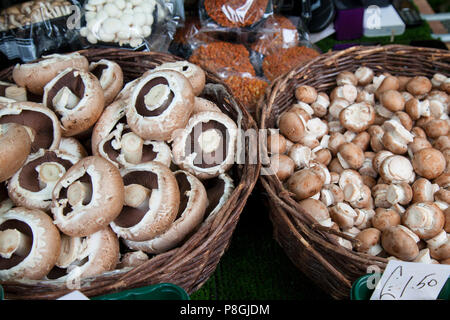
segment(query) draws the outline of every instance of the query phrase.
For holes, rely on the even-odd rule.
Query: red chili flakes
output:
[[[262,68],[265,76],[271,81],[275,80],[279,76],[287,72],[299,64],[304,63],[318,56],[320,53],[313,49],[307,47],[301,46],[300,47],[296,46],[297,47],[293,47],[285,49],[281,49],[274,53],[265,57],[262,64]]]
[[[204,0],[204,6],[207,13],[213,20],[222,26],[227,27],[244,27],[249,26],[260,20],[264,14],[268,4],[268,0]]]
[[[282,48],[286,48],[298,45],[299,35],[296,26],[292,23],[290,19],[280,15],[275,15],[268,18],[265,22],[258,39],[251,47],[254,51],[258,52],[264,55],[272,54]]]
[[[235,98],[245,107],[251,112],[255,111],[257,105],[260,98],[264,93],[268,85],[267,82],[257,78],[250,77],[234,76],[230,76],[223,81],[229,86],[232,93]]]
[[[240,73],[247,73],[250,75],[255,76],[255,71],[250,61],[248,50],[242,44],[234,44],[226,42],[216,42],[201,46],[195,50],[189,59],[190,62],[198,65],[215,73]]]

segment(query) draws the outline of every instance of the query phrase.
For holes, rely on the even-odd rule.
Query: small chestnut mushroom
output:
[[[121,172],[125,189],[124,205],[118,216],[110,224],[114,232],[120,237],[126,240],[137,241],[146,241],[164,233],[168,230],[176,218],[180,204],[180,194],[178,184],[174,173],[166,166],[157,162],[148,162],[122,169]]]
[[[402,224],[409,228],[418,235],[420,239],[427,240],[436,236],[443,228],[445,222],[445,218],[443,213],[434,203],[430,202],[425,202],[421,203],[417,203],[410,205],[402,217]]]
[[[59,231],[53,223],[52,219],[43,211],[16,207],[0,215],[0,281],[23,279],[39,280],[46,276],[56,263],[60,250],[61,243]]]
[[[435,88],[440,88],[441,85],[447,78],[448,77],[440,73],[435,73],[431,79],[432,87]]]
[[[114,270],[119,261],[120,254],[119,251],[119,241],[116,235],[108,225],[106,227],[96,232],[85,237],[71,237],[66,235],[62,235],[61,240],[61,248],[56,265],[59,269],[65,269],[66,274],[58,278],[59,280],[74,281],[74,280],[101,274],[105,272]],[[53,277],[51,272],[47,277],[51,279]]]
[[[278,120],[278,126],[280,130],[281,134],[291,141],[295,143],[295,142],[299,142],[302,137],[306,134],[306,123],[307,119],[304,118],[303,115],[298,112],[293,107],[287,111],[282,113]]]
[[[328,207],[344,201],[344,193],[342,189],[338,186],[334,184],[327,184],[329,185],[324,185],[320,192],[320,201],[322,202]]]
[[[426,241],[427,243],[427,247],[429,248],[431,257],[437,260],[443,260],[450,259],[450,235],[443,230],[441,232],[434,237]]]
[[[358,81],[358,85],[363,86],[365,86],[371,83],[373,79],[374,75],[374,74],[373,70],[367,67],[363,66],[359,67],[358,67],[354,73],[354,74]]]
[[[446,166],[446,162],[445,158],[442,153],[438,150],[433,148],[424,148],[415,153],[412,160],[412,165],[416,173],[421,176],[427,179],[433,179],[441,175],[444,171]]]
[[[354,73],[349,71],[343,71],[337,74],[336,81],[337,86],[340,86],[348,84],[350,85],[357,86],[358,84],[358,79]]]
[[[448,94],[450,94],[450,78],[447,78],[446,80],[441,83],[440,89]]]
[[[288,156],[293,160],[295,164],[295,168],[298,170],[303,168],[308,167],[313,155],[311,149],[308,147],[297,143],[292,146],[289,151]]]
[[[401,182],[403,183],[389,185],[389,186],[387,190],[386,197],[387,201],[394,205],[398,203],[401,205],[406,205],[410,203],[413,197],[413,191],[411,187],[408,183],[404,182]]]
[[[14,80],[19,86],[27,88],[31,92],[38,95],[43,95],[45,85],[58,75],[58,73],[68,68],[75,68],[86,71],[88,70],[89,64],[88,60],[83,56],[76,52],[68,54],[55,54],[44,56],[40,59],[34,62],[22,64],[18,64],[14,67],[12,76]]]
[[[340,116],[341,111],[348,107],[350,104],[346,99],[340,98],[336,98],[332,100],[329,107],[329,114],[331,117],[331,119],[339,119],[339,114]]]
[[[447,136],[441,136],[434,140],[432,144],[432,147],[441,151],[442,152],[446,149],[450,149],[450,135],[445,135]]]
[[[194,108],[194,93],[193,88],[188,79],[177,71],[169,70],[158,70],[150,73],[139,81],[134,88],[126,110],[126,116],[127,122],[131,129],[139,136],[146,140],[155,140],[164,141],[171,140],[174,131],[185,127]]]
[[[382,143],[386,149],[396,154],[403,154],[407,152],[407,148],[409,143],[413,142],[414,137],[399,121],[393,120],[388,120],[383,123],[382,127],[384,131],[384,134],[382,138]]]
[[[397,226],[392,226],[386,229],[382,232],[381,241],[382,246],[385,251],[389,254],[401,260],[408,261],[412,261],[418,256],[419,252],[419,248],[417,244],[420,240],[416,234],[406,227],[402,225],[395,225]]]
[[[151,71],[170,70],[179,72],[187,78],[191,84],[194,91],[194,95],[197,96],[201,94],[205,86],[206,78],[205,73],[201,67],[197,65],[184,60],[183,61],[171,62],[166,62],[156,67]]]
[[[283,154],[286,152],[287,146],[286,138],[282,135],[278,133],[274,132],[272,132],[267,138],[267,149],[270,155],[271,154]]]
[[[375,214],[375,210],[371,209],[373,208],[365,207],[367,208],[354,208],[354,209],[357,214],[357,216],[354,223],[354,227],[360,230],[367,229],[365,228],[370,228],[372,225],[371,221]]]
[[[379,171],[379,173],[383,180],[389,183],[400,183],[405,182],[410,183],[414,181],[415,175],[411,162],[405,157],[397,155],[391,155],[386,158],[381,164]]]
[[[142,251],[138,250],[139,251],[134,251],[125,253],[121,258],[120,262],[117,266],[118,269],[129,268],[133,268],[138,266],[141,265],[149,260],[149,258],[147,254]]]
[[[423,116],[427,117],[431,115],[430,107],[430,103],[428,99],[421,101],[420,102],[417,98],[413,98],[405,102],[405,112],[410,116],[412,120],[417,120]]]
[[[407,83],[413,78],[406,76],[399,76],[397,77],[399,81],[399,86],[398,91],[403,92],[407,92],[409,95],[410,93],[406,91],[406,87]]]
[[[422,202],[433,202],[434,200],[434,196],[435,192],[440,188],[437,184],[432,184],[428,179],[422,178],[417,178],[419,179],[415,180],[411,187],[412,187],[413,195],[412,201],[413,203]]]
[[[327,94],[323,92],[319,92],[317,98],[311,105],[311,109],[312,108],[314,112],[314,116],[319,117],[323,117],[327,114],[328,110],[328,108],[330,105],[330,100]]]
[[[215,177],[225,172],[233,165],[235,158],[237,139],[237,127],[234,121],[223,113],[211,112],[202,112],[192,116],[189,121],[185,129],[176,131],[172,145],[173,162],[181,168],[193,174],[201,179],[207,179]]]
[[[358,245],[356,245],[356,251],[364,253],[371,255],[376,256],[381,253],[383,249],[380,244],[381,240],[381,231],[375,228],[367,228],[358,233],[355,237],[355,239],[360,241]]]
[[[130,248],[134,250],[140,250],[149,253],[158,254],[169,250],[177,246],[200,224],[203,219],[208,202],[206,190],[201,181],[191,174],[184,171],[177,171],[174,173],[177,180],[180,191],[181,200],[176,219],[169,228],[169,229],[162,234],[158,235],[154,238],[144,241],[136,241],[124,240],[124,243]]]
[[[302,200],[298,202],[299,207],[307,214],[310,216],[321,225],[326,227],[330,227],[333,225],[333,221],[331,220],[329,212],[327,206],[320,201],[312,198],[308,198]]]
[[[344,202],[340,202],[330,208],[329,212],[332,219],[335,222],[339,225],[339,227],[345,230],[349,229],[354,226],[355,221],[358,215],[354,209],[351,206]]]
[[[90,156],[80,160],[76,164],[69,168],[66,172],[57,182],[53,190],[51,210],[54,218],[54,222],[63,233],[73,237],[81,237],[89,235],[104,228],[120,214],[124,201],[124,185],[119,170],[111,163],[107,160],[97,156]]]
[[[301,85],[295,89],[295,96],[299,101],[307,104],[311,104],[317,100],[318,94],[315,88],[312,87],[307,85]]]
[[[375,210],[375,214],[371,220],[372,226],[383,232],[385,230],[392,226],[395,226],[401,224],[401,218],[400,214],[396,211],[392,209],[382,208],[376,208]]]
[[[395,112],[403,110],[405,106],[405,102],[404,98],[400,92],[395,90],[387,90],[381,94],[380,99],[381,102],[384,107],[393,112]]]
[[[92,62],[89,66],[89,70],[93,75],[97,77],[104,92],[104,98],[106,106],[110,105],[114,100],[122,88],[124,80],[123,79],[123,73],[120,65],[113,61],[105,59],[102,59],[96,62]]]
[[[367,92],[366,90],[361,90],[363,91],[359,91],[356,99],[355,102],[358,103],[364,102],[369,104],[373,106],[375,105],[375,95],[372,93]]]
[[[409,157],[412,159],[415,153],[423,149],[432,147],[432,145],[427,138],[419,137],[421,136],[417,136],[415,137],[414,138],[412,142],[411,142],[407,145],[408,153]]]
[[[343,84],[345,85],[338,86],[334,88],[330,94],[330,98],[332,101],[338,98],[344,99],[348,101],[351,105],[356,99],[357,95],[357,89],[354,85],[348,84]]]
[[[296,200],[302,200],[310,197],[316,194],[321,190],[324,183],[320,175],[313,170],[308,168],[305,168],[294,173],[287,181],[287,187],[289,191],[293,193]]]
[[[426,123],[423,128],[424,129],[426,133],[428,138],[433,139],[435,139],[441,136],[445,136],[449,133],[450,127],[448,121],[445,119],[432,119]]]
[[[0,107],[0,124],[12,123],[16,123],[24,126],[30,135],[32,141],[31,148],[32,153],[37,152],[40,148],[52,150],[57,149],[59,145],[61,137],[61,130],[59,121],[56,115],[49,109],[42,106],[42,104],[27,102],[17,102],[5,105]]]
[[[16,173],[22,166],[25,162],[31,150],[32,139],[26,128],[16,123],[6,123],[0,125],[0,183],[8,179]]]
[[[358,170],[363,164],[365,158],[363,150],[355,144],[351,142],[347,142],[340,145],[338,150],[337,157],[340,163],[344,169],[353,169]]]
[[[273,171],[276,176],[281,180],[279,181],[283,181],[290,177],[294,172],[295,167],[295,163],[289,156],[281,154],[273,154],[270,158],[270,167]]]
[[[380,99],[381,95],[385,92],[389,90],[398,90],[399,88],[399,81],[397,77],[392,76],[388,75],[390,76],[383,77],[380,84],[379,85],[376,90],[375,93],[376,98]]]
[[[387,184],[381,183],[377,183],[371,190],[374,201],[374,203],[375,207],[380,208],[389,208],[393,205],[387,200],[387,190],[390,186]]]
[[[363,184],[358,185],[353,183],[350,183],[345,186],[343,191],[344,193],[344,199],[354,208],[365,208],[369,206],[372,200],[371,195],[371,191],[369,187]]]
[[[9,196],[17,206],[21,206],[31,209],[38,209],[48,212],[52,202],[52,192],[57,182],[66,172],[72,166],[81,159],[81,158],[56,150],[53,151],[41,149],[39,151],[30,155],[22,167],[11,178],[8,184],[8,192]]]
[[[58,115],[61,123],[62,132],[64,136],[73,136],[85,132],[94,125],[100,116],[105,106],[104,93],[99,81],[92,73],[72,68],[69,68],[61,72],[44,87],[43,105],[52,110]]]
[[[341,111],[339,115],[339,119],[343,127],[351,131],[359,133],[366,130],[374,123],[375,119],[375,110],[370,104],[363,102],[352,104]]]
[[[413,77],[407,84],[406,87],[407,91],[413,95],[414,96],[419,96],[424,95],[431,91],[432,87],[432,83],[431,82],[427,77],[421,76],[415,76],[417,77]]]

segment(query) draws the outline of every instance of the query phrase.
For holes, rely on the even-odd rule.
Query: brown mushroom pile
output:
[[[0,82],[0,145],[0,222],[0,281],[23,279],[72,283],[84,278],[116,270],[124,270],[144,263],[156,255],[182,245],[204,222],[213,217],[224,205],[233,191],[233,180],[229,174],[236,152],[237,124],[213,102],[201,96],[205,86],[205,74],[202,69],[186,61],[163,64],[146,72],[138,79],[125,83],[120,65],[105,59],[90,63],[79,53],[47,56],[35,62],[16,66],[13,73],[13,82]]]
[[[345,71],[339,73],[336,78],[336,87],[329,92],[318,92],[313,86],[303,85],[296,88],[294,93],[296,102],[278,117],[277,128],[271,129],[267,139],[267,149],[273,171],[291,195],[316,222],[324,227],[340,231],[342,237],[332,233],[333,240],[347,249],[385,258],[428,263],[450,264],[450,124],[449,115],[450,95],[449,78],[441,74],[435,74],[432,79],[422,76],[395,76],[389,73],[377,74],[370,68],[361,65],[355,72]]]

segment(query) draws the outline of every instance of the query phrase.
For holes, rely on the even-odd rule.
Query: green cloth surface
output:
[[[292,300],[318,300],[331,299],[329,295],[319,288],[293,265],[283,250],[273,238],[272,224],[269,218],[268,208],[263,207],[259,188],[255,188],[243,212],[232,237],[230,246],[223,256],[214,273],[202,287],[191,295],[191,299],[196,300]],[[431,29],[425,21],[422,26],[414,28],[407,28],[403,35],[394,37],[394,42],[388,37],[364,38],[348,41],[335,41],[334,34],[322,40],[316,44],[324,52],[330,50],[337,43],[355,43],[376,42],[382,44],[408,44],[413,40],[430,40]]]

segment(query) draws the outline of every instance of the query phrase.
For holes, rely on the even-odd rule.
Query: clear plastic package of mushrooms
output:
[[[84,48],[96,46],[109,47],[121,47],[136,50],[145,50],[166,52],[175,33],[177,25],[184,21],[184,9],[182,1],[178,0],[85,0],[83,7],[83,21],[80,33]]]
[[[125,81],[121,66],[112,60],[102,59],[91,63],[80,53],[48,55],[35,62],[15,65],[12,73],[13,83],[2,82],[0,88],[0,144],[5,147],[0,152],[0,281],[27,279],[66,285],[107,272],[126,272],[157,255],[182,245],[204,222],[212,219],[228,200],[235,186],[229,173],[236,160],[238,124],[206,96],[216,89],[205,81],[205,71],[189,61],[166,62],[131,81]],[[31,95],[36,102],[28,101]]]
[[[308,85],[301,85],[295,88],[295,103],[280,114],[267,140],[267,148],[273,172],[292,196],[312,219],[325,228],[333,229],[346,236],[331,235],[336,242],[345,248],[373,256],[414,262],[450,264],[450,160],[449,77],[439,73],[430,78],[422,76],[394,76],[388,73],[380,73],[362,65],[355,72],[343,71],[337,73],[335,87],[328,94]]]
[[[81,15],[81,5],[79,0],[53,0],[49,1],[37,0],[32,0],[3,9],[0,13],[0,50],[8,59],[12,60],[18,58],[24,62],[32,61],[44,54],[64,50],[68,50],[72,51],[81,48],[80,44],[78,22]]]

